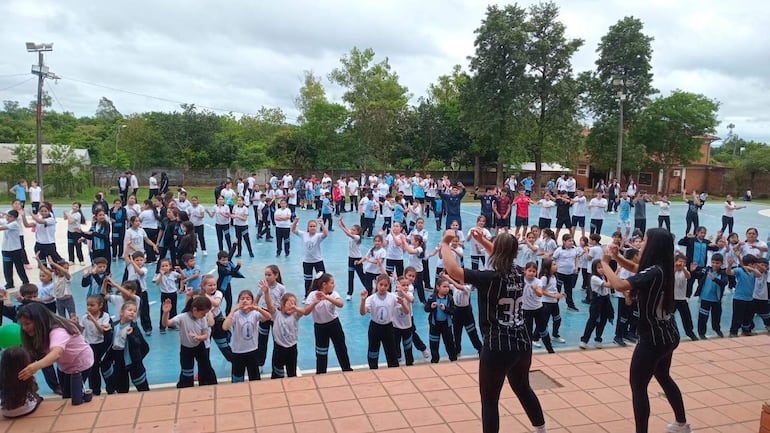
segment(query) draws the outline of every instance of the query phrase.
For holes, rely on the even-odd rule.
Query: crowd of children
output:
[[[63,214],[67,224],[68,261],[57,255],[54,215],[48,205],[39,203],[29,216],[21,199],[14,201],[13,209],[0,215],[5,281],[3,316],[16,321],[12,295],[14,267],[23,284],[15,299],[20,303],[41,302],[52,311],[75,322],[94,353],[94,366],[86,379],[95,395],[101,392],[103,378],[107,393],[128,391],[130,382],[139,391],[150,389],[142,360],[151,349],[144,337],[153,333],[149,291],[160,291],[159,331],[177,330],[180,342],[179,388],[218,382],[209,358],[211,341],[232,365],[232,382],[260,379],[272,333],[272,378],[297,375],[299,318],[312,314],[315,337],[316,373],[326,373],[331,342],[342,370],[351,370],[344,328],[337,312],[361,287],[359,313],[369,317],[367,360],[370,368],[378,368],[381,348],[389,367],[414,364],[413,347],[432,362],[439,362],[441,341],[450,360],[456,360],[461,351],[464,328],[476,352],[481,346],[470,296],[475,287],[457,282],[442,272],[447,259],[485,270],[489,254],[470,232],[463,232],[460,205],[466,190],[462,184],[420,175],[342,177],[333,181],[328,175],[294,178],[289,174],[273,178],[262,189],[252,177],[224,182],[216,193],[217,204],[209,209],[185,192],[155,194],[140,207],[134,194],[124,194],[109,207],[101,194],[95,198],[90,225],[86,225],[80,202]],[[579,346],[585,349],[593,336],[594,346],[600,349],[606,323],[615,323],[614,343],[635,342],[637,309],[633,301],[611,287],[599,262],[603,251],[601,231],[607,213],[619,212],[612,241],[629,261],[634,259],[644,241],[647,203],[659,206],[658,226],[670,229],[669,199],[664,195],[654,199],[633,185],[621,192],[618,184],[598,185],[590,200],[570,176],[556,180],[537,201],[530,176],[518,183],[514,176],[500,188],[487,188],[484,194],[473,193],[482,206],[472,230],[486,240],[505,230],[520,239],[517,262],[525,271],[524,315],[533,345],[554,353],[554,343],[566,343],[560,334],[562,319],[560,300],[565,297],[567,312],[578,312],[581,300],[575,289],[585,291],[582,302],[589,305],[589,315]],[[708,319],[716,336],[724,336],[720,327],[723,294],[732,292],[732,318],[729,336],[753,334],[755,314],[769,327],[767,244],[759,240],[757,228],[749,228],[743,241],[733,231],[733,212],[741,208],[728,197],[724,205],[723,226],[715,238],[706,236],[706,228],[698,225],[698,212],[706,199],[694,192],[688,201],[686,234],[677,242],[675,302],[686,335],[692,339],[707,338]],[[233,296],[233,279],[249,278],[241,273],[243,247],[254,258],[251,240],[272,240],[271,227],[275,227],[276,256],[290,256],[291,233],[301,244],[300,252],[305,290],[284,287],[279,266],[265,266],[264,279]],[[348,272],[344,296],[337,294],[334,276],[326,271],[322,247],[337,225],[348,239]],[[216,275],[203,274],[196,261],[197,254],[207,255],[204,218],[213,216],[218,245]],[[81,285],[86,290],[86,313],[78,316],[69,265],[86,259],[81,247],[86,246],[91,263],[83,273]],[[40,286],[29,284],[27,255],[23,247],[23,227],[34,228]],[[452,257],[441,256],[439,248],[428,249],[431,215],[437,232],[444,226],[452,236]],[[413,313],[416,302],[427,313],[428,345],[418,335]],[[346,212],[358,212],[359,222],[350,226],[331,218]],[[695,328],[688,301],[693,295],[700,300]],[[529,225],[530,205],[540,207],[537,224]],[[61,389],[54,374],[44,374],[53,391]],[[612,265],[624,279],[628,270]],[[249,223],[256,225],[256,236],[249,234]],[[256,242],[254,248],[267,248],[267,242]],[[363,239],[371,238],[370,248],[363,248]],[[185,305],[178,314],[178,298]],[[438,256],[432,270],[430,258]]]

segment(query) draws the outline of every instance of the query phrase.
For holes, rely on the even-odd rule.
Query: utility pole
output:
[[[50,72],[48,68],[44,64],[44,52],[49,52],[53,50],[53,43],[39,43],[27,42],[26,47],[28,52],[38,52],[38,63],[32,66],[31,73],[38,76],[36,112],[36,174],[38,185],[43,189],[42,154],[42,98],[44,79],[46,78],[59,79],[56,75]]]
[[[616,95],[619,105],[619,114],[618,137],[617,149],[616,170],[615,176],[622,185],[622,161],[623,139],[623,102],[626,96],[624,93],[624,79],[617,77],[611,81],[617,92]]]

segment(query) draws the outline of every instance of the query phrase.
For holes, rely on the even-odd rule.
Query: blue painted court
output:
[[[244,246],[243,269],[244,279],[234,279],[232,283],[234,298],[240,290],[249,289],[256,293],[258,281],[263,278],[264,266],[277,263],[282,272],[284,285],[301,299],[304,292],[299,239],[292,235],[292,254],[288,257],[275,258],[275,242],[256,241],[252,214],[250,232],[255,258],[249,258]],[[150,386],[176,382],[179,374],[179,348],[178,335],[173,331],[161,336],[158,332],[159,292],[151,281],[152,275],[147,275],[154,332],[148,339],[151,350],[145,361]],[[361,285],[356,279],[356,294],[339,313],[346,335],[348,350],[353,366],[366,366],[368,317],[358,315]],[[347,287],[347,253],[348,237],[336,226],[334,230],[322,244],[325,266],[335,277],[337,291],[344,298]],[[568,312],[562,301],[562,318],[561,336],[567,340],[566,344],[553,343],[557,352],[562,348],[576,348],[588,317],[587,306],[583,305],[580,312]],[[315,372],[314,338],[312,318],[308,316],[300,320],[299,355],[299,370]],[[768,209],[765,205],[749,204],[749,208],[735,211],[736,230],[742,237],[748,227],[759,227],[761,240],[768,236],[768,218],[759,214],[759,210]],[[206,232],[207,258],[198,253],[198,263],[203,272],[215,271],[217,241],[212,220],[208,218]],[[708,202],[700,213],[700,223],[708,228],[710,234],[714,234],[721,227],[722,202]],[[672,229],[679,239],[685,228],[684,216],[687,205],[676,203],[671,206]],[[230,378],[230,366],[212,342],[211,360],[219,378]],[[417,301],[414,315],[418,333],[428,343],[427,317]],[[73,290],[79,315],[85,311],[85,291],[80,287],[80,273],[73,276]],[[463,226],[465,231],[474,224],[479,211],[478,204],[463,204]],[[440,236],[431,217],[425,224],[430,233],[428,244],[429,249],[435,246]],[[725,296],[722,326],[724,333],[729,328],[731,296]],[[617,215],[608,214],[602,234],[609,236],[614,230]],[[316,211],[299,211],[300,228],[304,228],[309,219],[315,218]],[[648,227],[657,227],[657,209],[648,205]],[[463,355],[474,355],[474,350],[465,333],[462,345]],[[613,345],[614,327],[608,324],[604,340],[606,345]],[[342,215],[347,225],[358,224],[358,214],[346,213]],[[122,276],[122,262],[113,263],[113,274]],[[697,322],[698,300],[691,300],[690,307]],[[536,222],[539,209],[533,206],[530,211],[530,222]],[[362,252],[367,252],[372,243],[371,239],[363,239]],[[271,352],[269,350],[264,372],[271,372]],[[330,368],[337,365],[336,358],[331,352],[329,358]],[[435,258],[431,258],[431,278],[435,275]],[[415,352],[416,362],[424,362],[420,353]],[[476,312],[475,293],[471,302]],[[385,361],[381,354],[381,362]]]

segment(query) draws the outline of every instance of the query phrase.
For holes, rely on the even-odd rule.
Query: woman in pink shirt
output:
[[[77,325],[72,322],[54,314],[41,303],[34,302],[26,305],[18,310],[17,317],[22,329],[22,346],[29,351],[36,360],[20,371],[19,380],[25,380],[34,376],[37,371],[57,363],[59,380],[62,390],[62,398],[70,398],[73,387],[83,387],[82,379],[88,377],[88,372],[94,363],[93,351],[82,335]],[[79,383],[71,383],[77,380],[76,373],[80,373]]]

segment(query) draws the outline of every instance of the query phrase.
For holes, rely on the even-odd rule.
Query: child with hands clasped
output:
[[[162,327],[177,326],[179,330],[180,348],[180,360],[181,370],[177,388],[194,387],[194,363],[198,363],[198,382],[200,386],[217,384],[216,376],[210,361],[209,352],[209,328],[214,325],[214,319],[210,312],[212,307],[210,299],[205,296],[192,296],[188,300],[181,314],[172,318],[168,318],[172,307],[171,299],[166,299],[162,306]]]
[[[368,331],[368,351],[367,358],[370,369],[377,369],[380,347],[382,345],[389,368],[399,366],[394,335],[393,320],[395,309],[398,305],[404,313],[409,314],[409,307],[405,299],[390,292],[391,280],[387,275],[382,274],[376,277],[376,292],[370,295],[367,290],[362,290],[359,312],[362,316],[369,313],[371,318]]]
[[[706,325],[710,315],[713,330],[721,339],[723,335],[721,330],[722,300],[724,289],[728,284],[728,277],[726,273],[722,268],[724,260],[724,256],[719,253],[714,253],[711,258],[711,267],[706,273],[700,299],[700,305],[697,324],[699,339],[706,339]]]
[[[270,310],[268,302],[277,308],[280,308],[282,296],[286,293],[286,289],[282,282],[282,278],[280,270],[277,265],[268,265],[265,269],[264,273],[265,279],[258,283],[260,290],[256,295],[255,304],[259,303],[264,293],[264,304],[263,309]],[[270,331],[273,325],[272,315],[270,320],[260,321],[259,325],[258,348],[258,364],[261,369],[263,367],[266,359],[267,347],[269,339]]]
[[[258,357],[258,326],[263,322],[271,320],[270,312],[254,303],[254,296],[250,290],[243,290],[239,294],[237,299],[238,303],[227,316],[222,324],[222,330],[232,332],[230,347],[232,352],[231,357],[231,383],[243,382],[247,372],[250,380],[260,380]],[[270,298],[269,294],[266,294],[266,299]]]
[[[450,360],[453,361],[457,360],[457,353],[455,349],[454,338],[452,331],[451,319],[455,312],[455,307],[452,295],[450,293],[450,285],[449,281],[440,277],[436,285],[436,289],[429,299],[424,308],[429,315],[428,319],[429,323],[429,334],[431,358],[431,363],[438,363],[440,359],[439,350],[440,339],[443,338],[444,344]]]
[[[53,282],[54,296],[56,300],[56,313],[63,317],[77,317],[76,309],[71,287],[71,276],[69,272],[69,264],[62,260],[57,262],[50,256],[46,259],[50,268],[43,263],[40,258],[40,251],[35,255],[41,274],[50,274]]]
[[[280,299],[280,310],[276,309],[272,302],[268,303],[268,311],[272,314],[273,322],[273,337],[274,341],[272,361],[272,379],[287,377],[296,377],[298,352],[297,346],[299,329],[298,324],[300,318],[311,313],[322,298],[318,298],[310,304],[303,308],[297,306],[297,297],[291,293],[285,293]]]
[[[177,305],[178,293],[183,292],[183,286],[180,282],[180,273],[172,270],[171,261],[163,258],[160,262],[160,272],[153,277],[153,282],[158,285],[160,292],[160,303],[165,306],[167,300],[169,303],[168,315],[161,311],[161,318],[160,333],[165,335],[166,329],[163,320],[164,314],[173,319],[177,313]]]
[[[348,354],[343,328],[339,319],[337,309],[343,308],[344,304],[339,294],[335,290],[335,279],[330,273],[323,273],[313,281],[312,290],[303,302],[307,305],[316,305],[311,309],[314,324],[316,359],[316,374],[324,374],[327,370],[329,345],[330,339],[334,346],[335,352],[342,371],[352,371]]]

